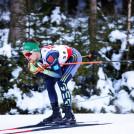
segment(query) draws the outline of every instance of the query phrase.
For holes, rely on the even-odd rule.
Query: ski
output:
[[[38,125],[30,125],[19,127],[13,128],[9,128],[0,130],[1,131],[13,130],[22,129],[26,129],[30,128],[39,127],[51,126],[53,124],[40,125],[36,124]]]
[[[0,130],[1,131],[14,130],[21,129],[25,129],[39,127],[52,126],[56,126],[58,124],[53,124],[55,123],[51,124],[40,125],[36,124],[38,125],[30,125],[19,127],[13,128],[9,128]],[[82,122],[76,122],[79,123],[84,123]]]
[[[33,132],[42,131],[56,129],[72,128],[79,127],[95,126],[98,125],[103,125],[112,124],[110,123],[86,123],[82,124],[84,123],[80,123],[78,124],[77,122],[76,124],[64,125],[57,125],[49,126],[45,126],[41,128],[31,129],[19,131],[7,133],[3,133],[6,134],[13,134],[22,133]]]
[[[18,127],[13,128],[9,128],[0,130],[1,131],[13,130],[24,129],[34,128],[38,127],[42,127],[51,126],[55,126],[59,124],[51,123],[51,124],[39,125],[41,124],[30,125]],[[82,123],[94,123],[99,121],[89,121],[87,122],[77,122],[77,124]]]

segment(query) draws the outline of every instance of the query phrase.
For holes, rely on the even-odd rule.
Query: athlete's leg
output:
[[[55,84],[57,80],[57,79],[50,77],[48,77],[45,81],[48,93],[49,98],[51,103],[57,103],[58,101],[57,93],[56,92],[55,88]]]
[[[71,95],[68,89],[67,84],[69,82],[76,72],[80,65],[78,64],[76,65],[66,65],[63,69],[63,75],[62,77],[58,82],[59,87],[61,91],[62,96],[64,103],[65,104],[66,104],[70,105],[71,103]],[[79,52],[75,49],[73,49],[73,53],[71,57],[69,58],[68,63],[81,62],[82,60],[82,58]]]
[[[59,88],[60,88],[64,104],[65,111],[65,115],[63,119],[57,123],[61,124],[72,124],[76,123],[76,121],[73,113],[72,110],[71,95],[68,89],[67,84],[72,77],[73,77],[77,70],[80,65],[67,65],[69,66],[65,66],[63,70],[63,74],[62,78],[58,81]],[[71,57],[69,58],[68,63],[79,62],[83,61],[82,60],[82,57],[81,56],[77,50],[73,49],[73,53]]]
[[[57,94],[55,90],[55,84],[57,80],[57,79],[50,77],[48,77],[45,82],[46,84],[49,97],[51,104],[52,109],[52,113],[51,116],[50,116],[46,118],[41,122],[40,121],[39,125],[44,125],[48,123],[53,123],[62,119],[62,118],[59,105],[58,104],[58,99]]]

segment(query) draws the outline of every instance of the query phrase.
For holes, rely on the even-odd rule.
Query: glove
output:
[[[48,76],[56,78],[61,78],[61,77],[58,73],[45,69],[45,66],[40,65],[36,60],[34,63],[30,63],[29,61],[28,66],[28,67],[31,73],[32,72],[34,74],[38,74],[36,73],[40,72]]]
[[[31,73],[32,72],[34,74],[38,74],[36,73],[41,72],[42,73],[45,69],[45,67],[40,65],[37,61],[36,61],[32,63],[30,62],[28,63],[28,67]]]

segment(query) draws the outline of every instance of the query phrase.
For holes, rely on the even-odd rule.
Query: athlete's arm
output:
[[[62,70],[59,63],[58,59],[59,55],[59,52],[55,50],[51,50],[51,52],[50,50],[46,56],[46,62],[51,66],[51,70],[56,74],[58,75],[58,78],[62,77]]]

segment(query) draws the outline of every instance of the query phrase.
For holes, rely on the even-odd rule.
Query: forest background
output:
[[[24,106],[22,107],[24,101],[33,97],[37,93],[43,94],[46,89],[45,84],[45,79],[34,75],[29,72],[26,61],[22,53],[22,46],[26,39],[33,37],[37,39],[41,43],[39,47],[58,44],[65,44],[75,48],[83,55],[93,54],[91,58],[87,57],[83,58],[83,61],[92,61],[133,60],[134,44],[134,1],[130,0],[56,0],[1,0],[0,3],[0,114],[33,114],[44,113],[45,110],[50,108],[47,100],[40,108],[40,104],[35,108],[31,108]],[[133,74],[134,62],[117,62],[115,63],[110,62],[102,64],[97,64],[81,65],[72,81],[70,88],[74,88],[71,91],[73,98],[73,106],[74,112],[79,113],[134,113],[134,85],[133,87],[134,80],[132,76]],[[19,96],[15,94],[19,92]],[[37,100],[41,103],[42,100]],[[86,102],[86,105],[83,103]]]

